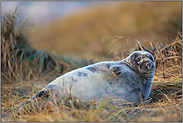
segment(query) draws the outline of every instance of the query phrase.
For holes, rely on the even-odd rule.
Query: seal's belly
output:
[[[125,100],[129,102],[138,103],[142,99],[146,100],[149,96],[149,95],[153,81],[154,74],[155,70],[155,64],[153,56],[149,53],[144,51],[136,51],[130,55],[126,58],[120,61],[106,61],[100,62],[77,69],[69,72],[57,78],[49,84],[42,90],[36,94],[30,99],[34,99],[36,97],[40,97],[44,96],[50,98],[47,94],[49,91],[49,95],[56,95],[54,99],[57,99],[57,101],[61,101],[65,97],[77,97],[80,101],[87,102],[93,99],[102,99],[102,101],[106,97],[110,99],[118,99]]]
[[[57,100],[61,100],[63,99],[59,97],[75,97],[79,99],[80,101],[87,102],[92,100],[93,99],[103,99],[106,97],[115,97],[118,99],[122,99],[131,102],[135,102],[133,103],[139,102],[139,94],[142,92],[143,88],[142,79],[132,71],[130,69],[123,65],[124,66],[117,65],[122,68],[119,68],[121,75],[117,76],[109,69],[109,67],[115,65],[113,62],[106,62],[104,63],[99,63],[81,68],[74,70],[63,75],[59,77],[46,86],[45,88],[49,88],[52,92],[55,91],[55,93],[54,94],[58,96]]]
[[[72,83],[71,94],[72,96],[76,97],[81,100],[85,102],[88,101],[90,101],[95,98],[98,98],[104,94],[105,94],[105,91],[107,84],[104,79],[106,76],[105,74],[101,73],[96,74],[92,74],[88,72],[85,71],[85,74],[86,72],[87,76],[80,76],[76,75],[72,76],[76,81]],[[68,80],[69,84],[71,80]],[[79,72],[83,72],[81,71],[83,70],[79,71]]]
[[[104,72],[93,73],[85,68],[81,68],[70,72],[60,77],[59,77],[48,85],[46,88],[52,88],[52,90],[56,90],[58,92],[54,92],[60,95],[67,96],[67,94],[72,95],[70,96],[75,97],[85,102],[90,101],[93,99],[97,99],[101,97],[107,97],[110,89],[109,85],[107,82],[108,75],[107,73],[111,74],[111,71],[107,72],[107,70],[103,69]]]
[[[117,79],[116,78],[109,69],[103,67],[101,71],[95,72],[93,72],[88,69],[90,67],[85,67],[83,68],[77,69],[67,73],[59,77],[49,84],[46,88],[54,88],[51,90],[55,90],[57,91],[56,94],[58,95],[67,96],[68,98],[68,94],[79,99],[84,102],[87,102],[92,100],[93,99],[98,99],[107,97],[112,96],[116,96],[116,95],[121,93],[121,94],[125,92],[123,88],[124,87],[119,87],[117,86],[118,84],[121,80]]]

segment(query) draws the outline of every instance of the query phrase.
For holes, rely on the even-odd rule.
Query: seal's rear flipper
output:
[[[20,110],[25,104],[32,103],[30,102],[34,99],[45,99],[49,97],[49,93],[50,91],[49,90],[44,88],[44,89],[40,91],[32,97],[29,99],[23,102],[22,102],[13,108],[16,110]]]
[[[33,100],[36,96],[36,98],[41,99],[48,98],[49,96],[49,90],[44,88],[44,89],[40,91],[32,97]]]

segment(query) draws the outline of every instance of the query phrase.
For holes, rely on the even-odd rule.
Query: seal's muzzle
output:
[[[139,70],[142,74],[146,74],[150,73],[154,71],[154,63],[149,60],[147,61],[143,61],[141,64],[140,63],[138,68]]]

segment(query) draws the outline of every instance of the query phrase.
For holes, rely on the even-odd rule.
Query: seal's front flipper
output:
[[[109,71],[110,69],[115,76],[119,76],[123,74],[127,71],[126,69],[119,65],[113,65],[109,67]]]

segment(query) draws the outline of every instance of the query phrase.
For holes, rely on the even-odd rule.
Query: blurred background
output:
[[[150,47],[150,42],[155,46],[155,39],[159,42],[163,43],[164,45],[169,44],[176,38],[178,32],[182,31],[182,1],[176,2],[168,1],[161,2],[157,1],[149,2],[127,2],[123,1],[109,2],[90,2],[88,1],[84,2],[70,1],[66,2],[62,1],[32,1],[28,2],[12,1],[1,1],[1,19],[3,19],[4,13],[15,9],[19,4],[17,23],[24,23],[28,19],[25,26],[29,30],[26,34],[29,38],[31,45],[36,49],[43,50],[49,53],[54,53],[58,55],[83,58],[87,58],[95,60],[100,60],[101,55],[107,55],[106,57],[112,58],[114,53],[123,51],[128,50],[136,45],[136,40],[140,41],[144,46]]]

